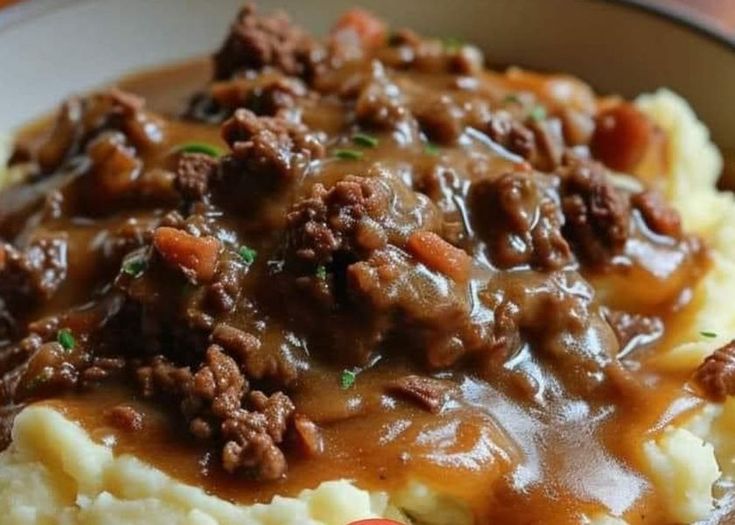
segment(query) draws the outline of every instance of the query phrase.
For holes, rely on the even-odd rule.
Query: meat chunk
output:
[[[349,261],[364,259],[373,251],[380,249],[389,243],[399,246],[405,246],[409,232],[422,229],[435,230],[439,228],[440,221],[438,209],[425,197],[413,191],[388,173],[378,173],[372,177],[362,177],[348,176],[328,190],[319,184],[315,185],[309,197],[298,202],[293,206],[287,217],[289,237],[289,248],[296,258],[314,265],[332,263],[339,253]]]
[[[223,176],[228,177],[245,177],[252,185],[266,189],[272,190],[298,178],[310,160],[322,157],[324,153],[323,147],[315,135],[311,133],[302,125],[277,117],[259,117],[247,109],[240,109],[222,126],[222,134],[232,151],[231,155],[223,159]]]
[[[562,183],[561,191],[562,197],[562,207],[566,221],[562,232],[570,239],[579,257],[591,264],[602,264],[623,251],[629,236],[630,213],[627,199],[606,179],[604,170],[597,164],[583,161],[573,161],[561,171]]]
[[[534,133],[528,128],[516,120],[512,119],[510,115],[504,112],[498,112],[488,119],[481,128],[486,132],[491,139],[509,151],[518,155],[525,159],[530,160],[536,156],[536,143]]]
[[[44,237],[31,242],[27,249],[21,252],[9,244],[0,244],[0,297],[8,301],[11,308],[21,308],[29,302],[33,303],[51,298],[67,276],[67,243],[64,237],[58,237]]]
[[[660,192],[653,190],[646,190],[635,194],[631,198],[631,203],[635,209],[640,212],[646,225],[654,232],[658,234],[675,238],[680,238],[682,234],[682,228],[680,214],[666,202]]]
[[[727,396],[735,395],[735,339],[719,349],[706,358],[696,371],[694,375],[694,380],[708,397],[715,401],[719,402],[724,401]]]
[[[394,381],[387,386],[388,392],[405,397],[413,401],[430,412],[435,414],[441,411],[447,399],[449,393],[453,388],[452,384],[444,380],[440,380],[428,377],[413,375],[409,375]]]
[[[286,473],[287,465],[282,449],[287,431],[293,424],[294,406],[289,397],[280,391],[269,396],[257,390],[250,390],[249,382],[233,358],[224,353],[221,347],[212,344],[207,350],[205,359],[200,368],[193,374],[188,367],[178,367],[161,358],[155,359],[149,366],[141,367],[137,372],[140,385],[145,396],[166,395],[179,400],[181,411],[188,420],[190,432],[200,439],[215,439],[222,447],[221,457],[224,470],[230,472],[246,469],[262,480],[273,480],[281,478]]]
[[[127,432],[134,432],[142,430],[144,421],[144,417],[143,414],[130,405],[122,404],[114,407],[105,412],[105,417],[114,427]]]
[[[269,16],[260,16],[253,5],[249,4],[242,9],[231,27],[230,32],[221,47],[214,56],[215,80],[225,80],[239,72],[249,70],[259,70],[267,66],[280,70],[289,75],[306,76],[312,72],[315,62],[320,54],[318,43],[290,21],[284,13],[278,12]]]
[[[174,185],[185,199],[194,200],[201,200],[208,192],[210,180],[216,175],[217,165],[217,161],[208,155],[196,153],[197,154],[184,154],[179,158]]]
[[[509,268],[526,265],[546,271],[560,268],[572,262],[573,258],[570,247],[562,234],[563,216],[560,209],[557,190],[554,179],[529,172],[512,172],[495,179],[477,181],[471,188],[470,199],[473,221],[478,232],[488,244],[489,254],[495,264],[501,268]]]

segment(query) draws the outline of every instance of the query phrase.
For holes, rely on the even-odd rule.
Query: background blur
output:
[[[662,5],[680,10],[729,32],[735,37],[735,0],[642,0],[649,3]],[[30,0],[0,0],[0,8],[24,1]],[[267,4],[267,0],[260,0],[260,3]],[[354,3],[369,3],[355,0]],[[348,0],[344,0],[348,3],[353,3]]]

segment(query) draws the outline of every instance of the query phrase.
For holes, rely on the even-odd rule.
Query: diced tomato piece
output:
[[[421,262],[427,266],[448,276],[457,282],[466,282],[469,277],[471,266],[471,259],[467,253],[449,243],[433,232],[425,231],[416,231],[409,237],[407,245],[408,251],[412,254]]]
[[[387,35],[387,28],[384,22],[367,11],[357,8],[353,8],[343,13],[336,23],[333,29],[333,33],[337,33],[346,30],[353,30],[365,47],[376,47],[381,45],[386,41]]]
[[[153,242],[156,249],[167,263],[180,268],[189,276],[200,282],[205,282],[211,280],[215,272],[217,259],[221,244],[215,237],[196,237],[186,232],[169,227],[159,227],[154,231]]]

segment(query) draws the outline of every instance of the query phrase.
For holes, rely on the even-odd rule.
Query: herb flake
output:
[[[363,156],[363,152],[358,150],[350,149],[339,149],[334,151],[334,155],[338,158],[344,160],[360,160]]]
[[[66,351],[70,351],[74,349],[76,342],[74,337],[71,331],[66,328],[62,328],[57,333],[57,341]]]
[[[424,152],[428,155],[434,156],[438,156],[440,154],[440,150],[438,146],[432,143],[427,143],[424,148]]]
[[[315,275],[318,279],[323,281],[326,280],[327,275],[326,268],[324,265],[320,265],[316,268]]]
[[[177,152],[182,153],[197,154],[203,154],[216,158],[223,155],[223,151],[218,147],[210,144],[197,142],[192,142],[181,145],[177,148]]]
[[[719,335],[717,333],[710,331],[699,331],[700,335],[707,338],[715,338]]]
[[[257,256],[257,251],[243,244],[238,250],[238,254],[245,264],[250,265],[254,262]]]
[[[379,144],[379,140],[375,137],[371,135],[364,133],[356,133],[352,136],[352,140],[356,145],[368,148],[375,148]]]
[[[125,262],[122,269],[125,274],[129,275],[134,278],[139,277],[143,273],[147,266],[145,260],[136,258],[129,261]]]
[[[545,120],[547,117],[547,113],[546,108],[540,105],[535,105],[532,109],[529,114],[529,118],[534,121],[539,122]]]
[[[355,384],[356,378],[356,373],[353,371],[344,369],[340,375],[340,386],[342,390],[346,390],[350,388]]]
[[[451,52],[455,52],[462,48],[464,44],[462,40],[455,37],[446,37],[441,40],[443,46],[445,50]]]
[[[506,104],[517,104],[521,106],[522,102],[518,94],[514,93],[510,93],[503,98],[503,103]]]

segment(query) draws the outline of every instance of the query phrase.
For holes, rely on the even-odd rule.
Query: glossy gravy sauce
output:
[[[122,386],[104,386],[92,395],[72,394],[47,402],[83,425],[97,441],[110,445],[117,454],[132,454],[184,482],[200,486],[209,493],[239,503],[268,502],[274,495],[292,495],[330,479],[347,479],[368,490],[397,491],[414,479],[468,503],[478,523],[573,523],[584,513],[592,515],[606,508],[633,524],[660,523],[661,509],[648,479],[642,473],[641,445],[656,432],[699,406],[701,401],[686,390],[687,378],[656,369],[655,356],[678,342],[678,334],[691,324],[689,312],[696,307],[696,297],[682,307],[653,311],[665,319],[666,337],[626,357],[629,368],[644,386],[638,397],[587,400],[571,397],[540,406],[521,402],[470,373],[445,372],[443,376],[457,381],[459,388],[437,416],[385,393],[381,387],[387,378],[422,372],[414,362],[395,360],[384,366],[379,362],[362,373],[352,389],[342,390],[335,378],[340,366],[312,365],[289,394],[297,407],[323,429],[325,451],[318,459],[290,459],[287,479],[275,482],[262,482],[224,473],[210,450],[189,438],[181,422]],[[210,75],[208,61],[198,60],[124,78],[118,86],[146,98],[147,108],[167,116],[167,139],[172,144],[200,140],[224,147],[218,126],[191,123],[176,119],[192,93],[204,86]],[[130,433],[111,427],[101,415],[121,402],[135,406],[144,414],[144,430]],[[48,307],[49,312],[78,301],[75,278]],[[306,115],[325,129],[331,127],[329,111],[323,109]],[[80,255],[76,273],[89,276],[91,272]],[[515,160],[500,156],[491,161],[512,166]],[[534,378],[541,383],[547,380],[539,368]],[[32,141],[33,132],[28,132],[20,140]],[[391,150],[382,149],[375,154],[391,156]],[[154,165],[158,159],[145,159]],[[329,179],[329,169],[322,176]]]

